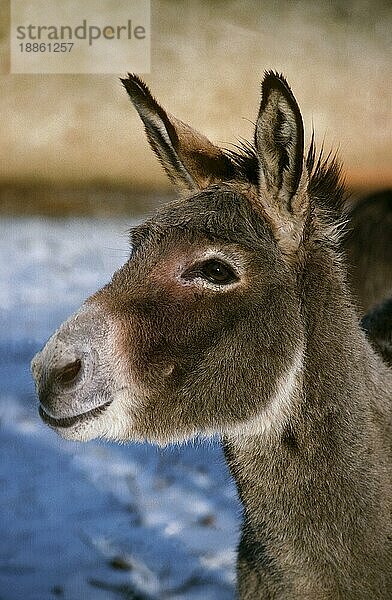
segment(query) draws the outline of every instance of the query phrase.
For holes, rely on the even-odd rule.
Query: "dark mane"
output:
[[[235,168],[236,178],[247,181],[257,186],[259,177],[258,178],[259,162],[254,145],[247,141],[248,140],[240,139],[237,144],[232,144],[233,149],[225,149],[224,152],[234,166]]]
[[[328,212],[333,220],[338,219],[342,214],[347,198],[347,193],[342,176],[342,167],[335,154],[329,152],[325,157],[323,148],[318,152],[315,145],[314,133],[312,133],[311,141],[305,162],[309,177],[309,192],[317,208]],[[259,175],[259,162],[255,146],[246,140],[241,139],[238,143],[233,145],[233,149],[225,149],[225,154],[234,165],[237,178],[247,181],[254,185],[258,185]]]
[[[309,176],[309,192],[317,208],[327,211],[331,214],[332,219],[338,219],[342,214],[347,198],[347,193],[342,175],[342,166],[337,157],[336,153],[333,154],[330,152],[324,157],[323,147],[317,153],[314,137],[314,132],[312,135],[311,142],[306,159],[306,165]]]

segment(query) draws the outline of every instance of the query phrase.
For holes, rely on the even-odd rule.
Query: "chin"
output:
[[[131,440],[140,441],[137,436],[133,436],[130,426],[130,416],[126,412],[120,401],[112,401],[87,412],[69,418],[54,418],[48,414],[42,406],[39,407],[39,414],[43,422],[63,438],[67,440],[84,442],[100,438],[118,442],[133,441]]]

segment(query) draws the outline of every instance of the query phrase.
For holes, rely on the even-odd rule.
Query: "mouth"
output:
[[[55,418],[49,415],[41,405],[39,407],[39,414],[42,420],[48,425],[52,427],[59,428],[68,428],[73,426],[76,424],[84,423],[90,420],[95,418],[104,412],[109,405],[110,405],[112,401],[109,401],[91,410],[81,414],[69,417],[59,418]]]

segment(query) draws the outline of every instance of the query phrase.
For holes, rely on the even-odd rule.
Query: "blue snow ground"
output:
[[[161,449],[145,444],[116,445],[99,442],[81,444],[64,441],[39,421],[29,366],[31,358],[57,326],[91,293],[100,287],[128,256],[127,230],[130,222],[86,219],[48,221],[37,219],[2,219],[0,223],[0,600],[47,600],[57,598],[69,600],[144,600],[151,599],[186,600],[228,600],[234,597],[234,569],[240,509],[218,442],[203,442]]]

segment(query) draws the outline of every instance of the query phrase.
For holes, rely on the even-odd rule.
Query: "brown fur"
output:
[[[362,330],[348,292],[334,221],[344,198],[337,164],[316,160],[313,143],[306,164],[303,159],[302,120],[297,103],[284,78],[270,71],[264,78],[255,147],[236,153],[221,153],[199,134],[183,135],[183,126],[167,114],[136,75],[123,82],[144,122],[151,145],[181,192],[187,191],[187,196],[164,207],[132,233],[133,249],[130,259],[113,277],[112,281],[88,300],[86,306],[59,329],[33,363],[43,419],[65,437],[83,439],[101,436],[112,439],[147,439],[161,444],[220,432],[228,464],[235,479],[243,506],[243,525],[238,557],[238,583],[240,600],[385,600],[392,597],[392,420],[391,416],[392,374],[370,346]],[[104,392],[100,415],[94,399],[93,414],[85,412],[95,397],[90,390],[96,380],[96,394]],[[94,372],[84,366],[94,353]],[[75,381],[66,379],[71,370]]]

